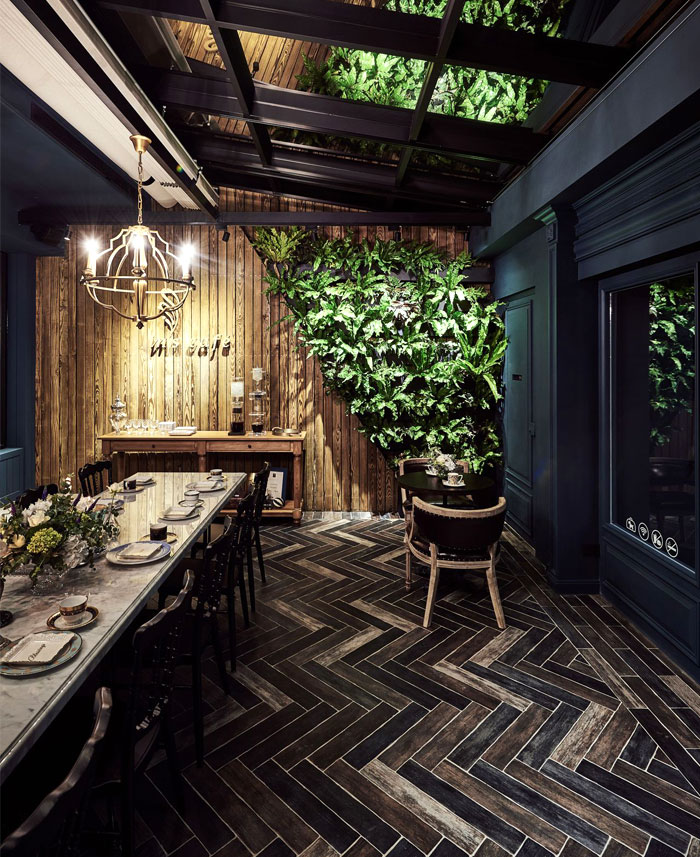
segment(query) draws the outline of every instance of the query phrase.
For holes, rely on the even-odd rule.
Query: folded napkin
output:
[[[66,650],[76,636],[74,633],[57,634],[53,633],[36,633],[29,635],[22,640],[0,659],[0,663],[11,665],[22,665],[45,664],[51,663]]]
[[[177,506],[169,506],[161,515],[162,518],[183,519],[193,516],[194,512],[192,507],[189,508]]]
[[[200,491],[205,491],[212,490],[217,487],[223,480],[218,479],[216,480],[209,480],[199,481],[195,483],[194,488]]]
[[[153,476],[149,474],[141,474],[133,477],[137,484],[146,484],[150,483],[154,481]]]
[[[120,558],[129,559],[147,559],[159,552],[161,549],[161,544],[152,544],[148,542],[142,543],[132,543],[119,552]]]

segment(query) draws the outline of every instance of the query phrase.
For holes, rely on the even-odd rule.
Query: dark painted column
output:
[[[35,484],[35,441],[34,436],[35,418],[34,414],[35,398],[35,356],[37,348],[35,337],[35,271],[36,257],[25,253],[7,253],[7,260],[7,425],[7,446],[23,450],[22,470],[18,484],[22,490]]]
[[[556,208],[548,207],[537,216],[546,226],[549,266],[550,337],[551,532],[552,546],[549,573],[551,585],[562,591],[598,591],[598,513],[597,302],[597,290],[592,283],[579,282],[574,255],[575,215],[569,207]]]

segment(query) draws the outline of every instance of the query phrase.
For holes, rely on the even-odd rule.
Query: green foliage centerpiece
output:
[[[73,495],[70,478],[62,480],[58,493],[44,496],[23,510],[11,501],[0,509],[0,578],[10,573],[29,575],[33,586],[42,578],[55,580],[71,569],[84,564],[93,565],[95,558],[119,532],[115,519],[116,514],[113,498],[101,501],[104,505],[97,509],[98,499]]]
[[[351,236],[341,239],[316,238],[296,227],[287,231],[258,229],[254,244],[268,263],[267,281],[270,293],[282,295],[290,309],[299,341],[319,360],[326,390],[337,393],[360,422],[362,432],[391,459],[421,455],[426,449],[439,447],[468,462],[471,470],[478,472],[500,463],[499,408],[502,364],[507,342],[498,307],[485,290],[468,286],[470,259],[466,254],[452,260],[432,245],[383,240],[355,242]]]

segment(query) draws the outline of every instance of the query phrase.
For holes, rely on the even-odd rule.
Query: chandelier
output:
[[[143,225],[143,202],[142,197],[143,173],[142,156],[152,141],[145,136],[134,135],[130,137],[138,157],[138,181],[137,188],[138,210],[136,225],[125,227],[111,239],[106,249],[100,251],[97,239],[88,239],[85,243],[87,258],[81,281],[93,301],[125,318],[135,322],[138,328],[142,328],[144,323],[162,316],[170,331],[177,325],[180,311],[190,292],[196,288],[191,270],[194,252],[190,245],[183,245],[177,255],[172,252],[169,244],[157,231]],[[175,260],[181,269],[180,279],[169,273],[168,259]],[[106,257],[104,273],[97,274],[98,262]]]

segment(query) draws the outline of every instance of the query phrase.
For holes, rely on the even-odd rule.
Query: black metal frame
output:
[[[429,114],[429,106],[439,77],[446,65],[467,66],[591,87],[601,86],[630,58],[630,50],[460,22],[464,0],[449,0],[442,19],[324,0],[190,0],[85,0],[84,7],[156,106],[164,109],[177,134],[188,141],[207,178],[216,184],[386,212],[430,209],[436,213],[462,209],[466,223],[488,223],[486,207],[504,183],[504,164],[522,166],[547,144],[548,136],[523,127]],[[355,102],[254,82],[237,29],[422,59],[428,62],[421,92],[413,110]],[[137,45],[120,15],[127,13],[200,23],[211,29],[224,69],[191,60],[192,73],[143,67]],[[272,126],[337,137],[358,138],[401,148],[397,160],[387,160],[381,155],[349,155],[281,143],[270,134]],[[492,173],[485,180],[456,169],[449,178],[423,174],[414,156],[420,151],[464,160],[469,168],[480,164]],[[249,142],[233,135],[209,134],[184,124],[184,115],[196,113],[244,120],[250,135]],[[68,39],[66,46],[84,70],[94,73],[81,45]],[[44,23],[58,20],[45,0],[12,0],[20,5],[46,8],[41,17]],[[114,99],[113,86],[106,86],[107,97]],[[98,71],[95,80],[103,87]]]
[[[648,264],[622,274],[601,279],[598,284],[600,345],[599,366],[600,409],[599,442],[600,446],[599,465],[599,524],[602,537],[627,549],[629,547],[646,558],[652,566],[662,567],[673,575],[697,583],[700,578],[700,528],[695,530],[695,568],[691,569],[631,534],[619,524],[612,521],[612,499],[615,492],[613,463],[612,427],[615,416],[611,375],[614,357],[615,337],[610,325],[611,317],[609,306],[611,296],[618,292],[692,272],[695,283],[695,321],[696,331],[699,319],[698,302],[700,283],[700,264],[698,252],[678,256],[660,263]],[[696,512],[700,502],[700,461],[696,455],[695,468],[695,490]],[[695,367],[700,360],[700,341],[696,335],[695,352]],[[696,403],[700,394],[700,377],[695,372],[695,391]],[[696,447],[700,440],[700,426],[696,422],[694,438]]]

